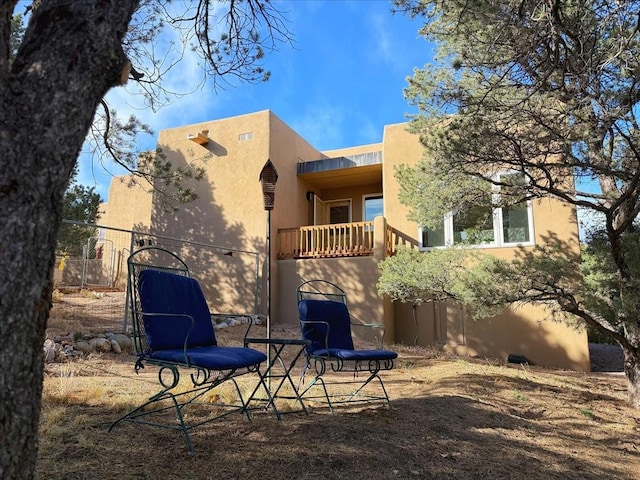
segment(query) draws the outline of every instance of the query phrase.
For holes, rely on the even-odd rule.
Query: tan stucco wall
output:
[[[452,305],[444,305],[437,303],[426,303],[417,307],[417,328],[414,322],[410,304],[395,303],[394,308],[397,341],[409,345],[435,345],[444,350],[464,355],[506,359],[509,354],[522,355],[531,363],[550,367],[589,371],[590,361],[586,334],[585,330],[576,330],[569,325],[551,320],[545,310],[539,307],[527,306],[508,311],[498,317],[473,321],[464,310]]]
[[[136,226],[145,227],[149,227],[151,220],[152,196],[148,188],[146,188],[138,180],[138,183],[132,183],[133,179],[131,175],[115,176],[111,181],[109,191],[109,201],[101,204],[100,209],[101,213],[99,223],[115,228],[132,229],[136,229]]]
[[[307,185],[297,180],[297,162],[318,160],[322,157],[321,153],[314,148],[270,111],[270,157],[277,169],[279,176],[276,186],[275,207],[272,213],[271,224],[271,312],[274,322],[279,320],[276,315],[281,301],[283,288],[280,284],[280,276],[278,272],[280,265],[276,258],[277,252],[277,229],[307,224],[309,216],[309,203],[306,198]]]
[[[204,168],[204,178],[199,181],[184,181],[185,185],[195,189],[197,200],[179,206],[178,210],[166,210],[159,195],[154,196],[153,204],[145,204],[147,225],[151,232],[185,240],[215,245],[224,248],[243,250],[259,253],[260,313],[266,314],[267,268],[267,218],[259,176],[267,160],[271,160],[278,173],[274,210],[270,214],[271,272],[272,312],[278,303],[278,289],[276,251],[277,229],[307,224],[309,208],[305,196],[306,186],[297,180],[296,164],[300,161],[320,159],[322,155],[268,109],[255,113],[163,130],[159,133],[158,147],[169,162],[175,167],[191,166]],[[110,194],[107,210],[116,212],[117,220],[109,216],[109,221],[123,228],[131,228],[138,221],[138,207],[133,207],[130,193],[118,189]],[[248,311],[253,308],[253,297],[248,289],[241,293],[225,295],[218,291],[218,296],[228,298],[216,307],[230,311]],[[240,288],[237,279],[225,279],[225,272],[206,273],[204,268],[200,268],[203,281],[215,284],[210,291]],[[244,262],[244,266],[237,266],[228,271],[229,276],[240,275],[250,281],[255,273],[254,257],[237,255],[239,262]],[[217,262],[209,254],[207,258],[194,252],[190,261],[199,264],[212,264],[212,268],[225,269],[225,264]],[[187,137],[208,130],[209,144],[199,145]],[[240,134],[251,134],[251,138],[241,140]]]
[[[413,239],[417,238],[418,228],[415,222],[407,220],[407,208],[398,201],[399,185],[395,178],[395,170],[397,166],[403,164],[414,165],[423,157],[423,149],[416,136],[406,131],[407,123],[402,124],[386,125],[384,129],[384,146],[383,153],[384,157],[383,170],[384,210],[388,223],[394,228]]]
[[[296,289],[300,283],[307,280],[318,279],[328,280],[338,285],[346,292],[350,315],[353,321],[363,323],[385,323],[384,300],[378,295],[375,286],[379,273],[376,260],[372,257],[357,257],[355,258],[337,258],[294,260],[285,260],[279,261],[280,306],[275,317],[275,321],[289,324],[297,324],[299,320],[297,308]],[[379,340],[382,331],[377,329],[366,330],[361,328],[353,331],[355,336],[361,335],[363,339],[372,341]],[[385,343],[393,342],[394,328],[387,326],[384,336]]]
[[[109,194],[109,201],[100,205],[100,217],[98,223],[113,228],[128,230],[147,231],[151,222],[153,196],[143,181],[137,180],[131,175],[115,176],[110,183]],[[127,233],[109,229],[104,231],[104,237],[101,242],[103,249],[103,255],[99,262],[103,271],[110,279],[108,285],[122,289],[126,288],[126,262],[131,250],[131,235]]]
[[[577,330],[564,323],[553,321],[544,308],[529,305],[509,310],[499,317],[474,322],[470,320],[466,322],[465,338],[469,353],[480,356],[485,352],[491,352],[493,357],[506,358],[508,354],[524,355],[533,364],[584,371],[590,371],[590,360],[586,330]]]
[[[264,249],[265,223],[261,188],[258,178],[262,167],[269,158],[269,111],[160,131],[157,145],[175,167],[189,165],[204,167],[205,175],[202,180],[187,183],[196,191],[198,197],[195,201],[181,206],[179,211],[163,212],[158,198],[154,205],[153,227],[170,235],[227,247],[256,251]],[[199,145],[187,138],[189,134],[193,135],[208,129],[209,145]],[[252,133],[253,139],[241,141],[238,135]]]

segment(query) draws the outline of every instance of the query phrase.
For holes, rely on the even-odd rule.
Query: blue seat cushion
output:
[[[209,309],[199,284],[194,278],[159,270],[148,269],[141,271],[139,275],[138,290],[143,316],[143,322],[149,348],[153,351],[171,349],[185,349],[185,339],[187,348],[202,346],[212,346],[217,344],[214,330]]]
[[[264,362],[267,358],[265,354],[252,348],[240,347],[207,346],[209,347],[197,347],[186,350],[190,366],[197,366],[213,370],[225,370],[250,367]],[[185,354],[184,350],[180,349],[167,350],[155,351],[150,354],[148,358],[179,363],[186,363]]]
[[[325,300],[313,300],[305,299],[298,302],[299,317],[301,322],[302,338],[310,342],[306,349],[307,353],[311,354],[320,349],[328,349],[353,350],[354,346],[351,334],[350,316],[346,305],[341,302]]]
[[[313,356],[328,357],[335,357],[343,360],[362,361],[381,361],[394,359],[398,356],[396,352],[385,350],[353,350],[331,349],[320,349],[313,352]]]

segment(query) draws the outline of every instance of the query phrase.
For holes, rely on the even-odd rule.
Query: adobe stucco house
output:
[[[177,211],[163,211],[154,196],[115,178],[100,223],[110,226],[145,231],[259,253],[260,277],[259,313],[266,313],[265,263],[267,223],[259,174],[269,158],[278,172],[274,208],[271,214],[271,323],[297,323],[295,288],[301,281],[316,278],[332,280],[347,291],[351,311],[357,321],[372,322],[384,321],[386,329],[385,341],[434,346],[462,354],[505,358],[510,354],[523,355],[535,364],[588,371],[590,364],[586,333],[549,320],[543,308],[527,307],[507,312],[499,317],[473,322],[460,307],[446,303],[428,303],[418,307],[418,329],[413,322],[410,305],[392,303],[378,295],[376,285],[379,274],[377,265],[399,242],[420,247],[427,241],[418,225],[406,219],[406,208],[399,203],[394,168],[400,164],[416,164],[424,152],[416,137],[406,131],[406,124],[385,125],[381,143],[319,152],[269,110],[165,130],[159,133],[158,146],[174,166],[189,164],[204,166],[206,178],[194,184],[199,198]],[[506,231],[497,233],[490,253],[510,258],[518,248],[530,248],[550,232],[579,251],[577,222],[575,208],[547,198],[532,203],[513,218],[517,242],[508,243]],[[226,274],[219,266],[208,287],[235,304],[252,301],[250,294],[239,292],[238,270]],[[239,309],[251,311],[251,305]],[[193,262],[210,262],[201,258]],[[251,271],[250,261],[245,270]],[[234,306],[220,306],[228,310]]]

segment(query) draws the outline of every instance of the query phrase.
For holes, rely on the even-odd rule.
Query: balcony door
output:
[[[326,201],[321,200],[317,195],[314,198],[314,225],[321,225],[345,223],[350,223],[352,217],[351,206],[351,199],[347,199]]]

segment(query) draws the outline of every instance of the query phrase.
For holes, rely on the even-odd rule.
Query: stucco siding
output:
[[[298,321],[296,290],[299,284],[306,280],[319,279],[329,280],[344,289],[347,295],[349,310],[353,321],[364,323],[385,323],[384,299],[377,294],[376,283],[379,273],[376,260],[372,257],[357,257],[355,258],[335,258],[279,261],[279,293],[281,301],[274,321],[297,325]],[[393,342],[394,329],[392,324],[387,324],[384,338],[385,342]],[[381,330],[373,330],[368,333],[368,340],[380,340]],[[357,334],[367,337],[364,333],[358,331]]]

